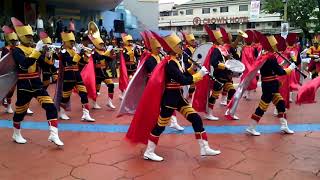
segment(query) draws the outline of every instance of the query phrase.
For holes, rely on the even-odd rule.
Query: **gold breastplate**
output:
[[[24,52],[25,57],[29,57],[34,49],[35,48],[30,47],[22,46],[24,45],[20,45],[16,47],[20,49]],[[36,62],[28,68],[28,73],[33,73],[37,71],[37,67]],[[25,59],[26,61],[29,59]]]

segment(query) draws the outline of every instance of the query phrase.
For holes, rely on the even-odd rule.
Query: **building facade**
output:
[[[223,27],[234,35],[237,34],[237,30],[255,29],[264,33],[269,33],[273,34],[280,33],[282,18],[281,20],[280,14],[268,14],[261,12],[258,18],[250,19],[251,4],[251,0],[192,0],[186,3],[178,5],[171,3],[160,4],[159,9],[159,29],[164,30],[180,31],[182,30],[192,32],[198,36],[205,34],[203,27],[204,24],[210,24],[214,28]]]

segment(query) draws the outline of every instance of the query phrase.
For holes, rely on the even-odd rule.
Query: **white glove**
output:
[[[113,49],[113,45],[112,47],[111,45],[107,47],[107,51],[111,51]]]
[[[206,67],[203,66],[200,70],[199,72],[202,77],[203,77],[208,74],[209,74],[208,69],[207,71]]]
[[[294,70],[297,66],[296,67],[295,63],[291,63],[289,67],[288,68],[292,70]]]
[[[319,56],[318,55],[314,55],[314,58],[319,58]]]
[[[295,56],[295,52],[293,51],[290,52],[290,57],[294,57]]]
[[[320,60],[319,58],[313,60],[316,62],[319,62]]]
[[[43,50],[44,44],[42,40],[41,40],[39,41],[38,41],[36,45],[35,50],[40,52],[41,51]]]

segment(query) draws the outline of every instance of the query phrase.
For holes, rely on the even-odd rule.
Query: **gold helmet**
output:
[[[31,43],[29,39],[25,37],[30,35],[33,36],[33,31],[31,26],[29,25],[25,25],[20,21],[16,18],[12,17],[11,20],[12,23],[17,34],[17,35],[21,41],[21,42],[26,43]]]
[[[15,33],[13,29],[7,26],[3,26],[2,29],[5,35],[5,40],[8,42],[13,40],[18,41],[18,37],[16,33]]]
[[[129,41],[133,41],[133,39],[131,35],[123,34],[122,33],[122,38],[124,46],[125,45],[129,45]]]
[[[75,37],[73,33],[74,32],[68,32],[70,33],[64,32],[62,32],[61,35],[62,41],[65,42],[71,41],[75,41]]]
[[[151,52],[154,53],[158,53],[158,48],[161,48],[161,45],[156,38],[152,37],[151,36],[149,40],[150,44]]]
[[[51,39],[48,35],[48,34],[44,32],[40,32],[39,36],[43,43],[46,44],[52,44],[52,40]]]
[[[172,51],[178,54],[182,54],[183,51],[182,50],[180,46],[178,45],[181,43],[181,39],[174,33],[171,34],[167,36],[163,37],[163,39]]]

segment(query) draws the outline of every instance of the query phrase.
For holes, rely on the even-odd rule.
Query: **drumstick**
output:
[[[291,63],[295,63],[292,61],[291,61],[282,55],[280,52],[276,51],[277,54],[287,62],[291,64]],[[307,74],[306,76],[298,67],[295,68],[297,71],[298,72],[304,77],[305,80],[307,78]]]

